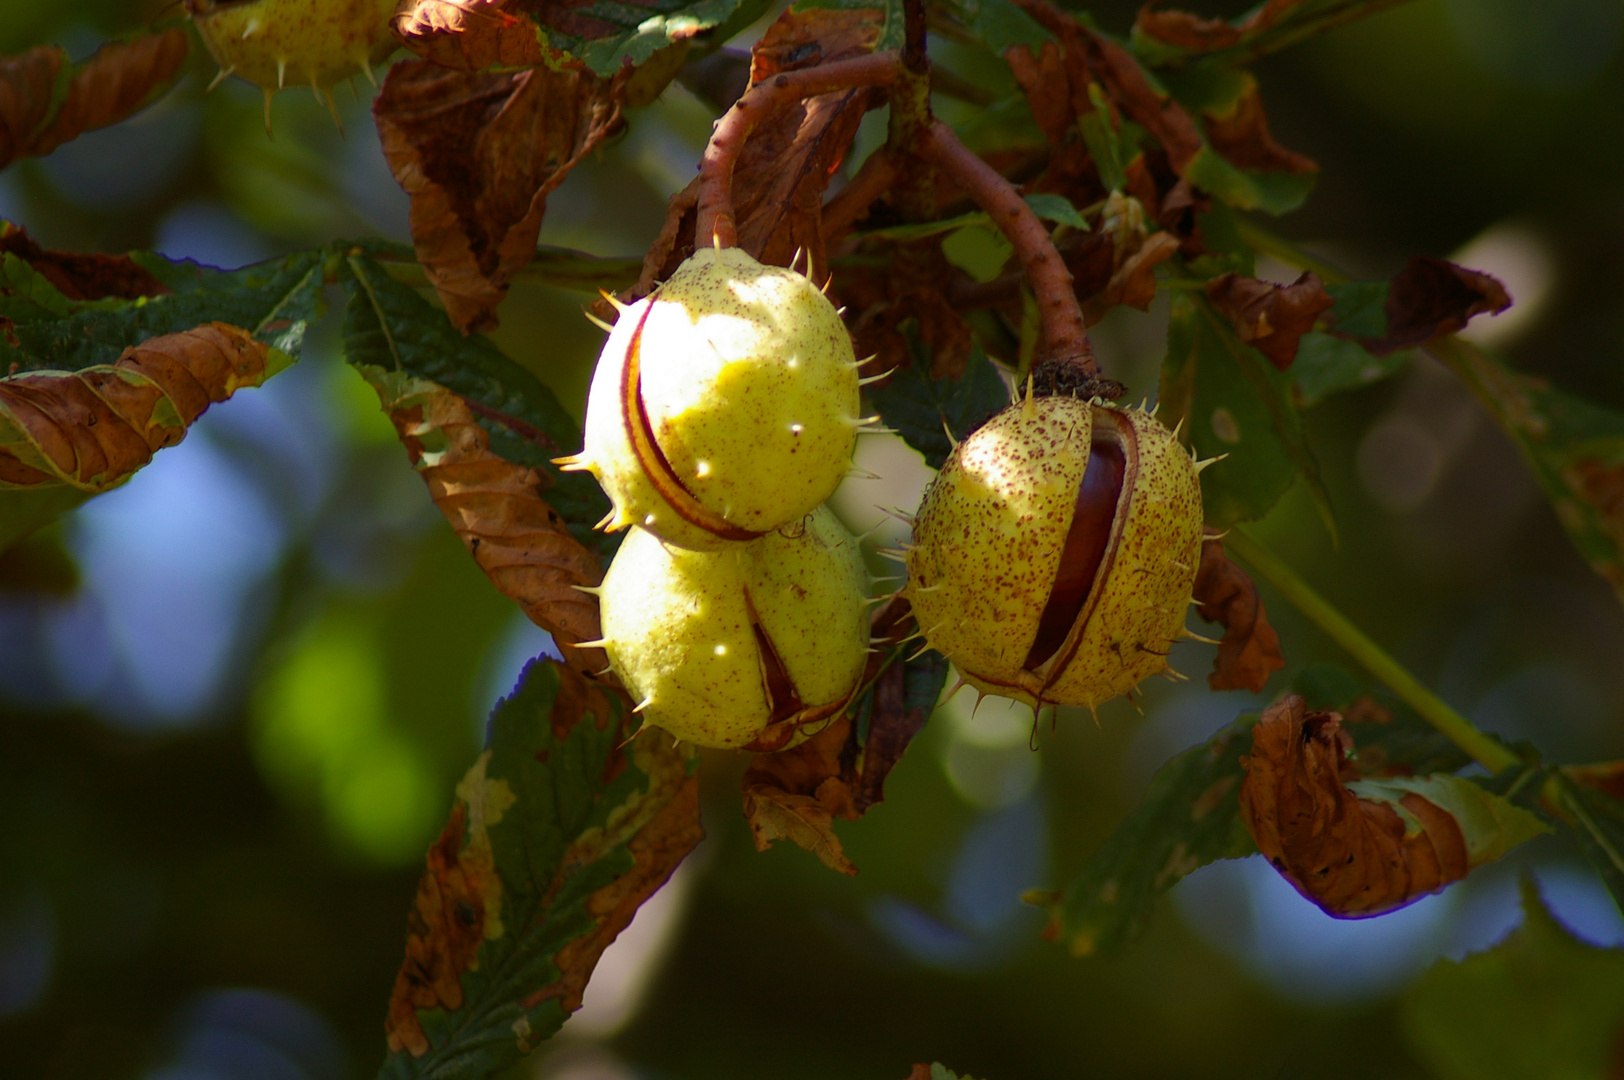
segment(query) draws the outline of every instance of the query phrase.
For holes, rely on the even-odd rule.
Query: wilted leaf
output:
[[[1229,320],[1239,340],[1254,347],[1282,371],[1287,370],[1295,359],[1301,338],[1312,329],[1317,319],[1334,305],[1332,300],[1314,273],[1305,271],[1295,282],[1287,287],[1228,272],[1210,280],[1205,285],[1206,295],[1218,311]]]
[[[395,984],[386,1025],[391,1052],[379,1077],[466,1080],[489,1076],[517,1061],[553,1033],[581,1003],[582,993],[601,953],[702,836],[693,765],[663,732],[649,731],[628,742],[629,715],[622,702],[563,665],[541,659],[528,666],[513,694],[496,706],[487,748],[463,779],[446,829],[431,849],[409,921],[406,955]]]
[[[1146,4],[1141,10],[1131,35],[1132,50],[1145,62],[1159,66],[1198,65],[1194,62],[1208,57],[1207,66],[1247,63],[1336,25],[1385,9],[1402,0],[1267,0],[1234,20],[1208,18],[1181,11],[1161,10],[1159,3]]]
[[[1333,917],[1354,918],[1383,914],[1443,888],[1481,864],[1499,858],[1512,847],[1548,829],[1537,817],[1466,779],[1443,773],[1419,778],[1360,779],[1346,756],[1351,744],[1336,713],[1307,713],[1301,698],[1292,695],[1268,709],[1256,727],[1240,795],[1242,819],[1260,851],[1299,892]]]
[[[94,301],[110,298],[128,300],[157,297],[172,291],[147,269],[127,255],[69,252],[44,249],[31,239],[23,229],[9,222],[0,222],[0,255],[13,255],[27,264],[68,301]]]
[[[1598,948],[1578,940],[1547,911],[1533,882],[1524,878],[1522,888],[1523,924],[1492,949],[1467,956],[1462,961],[1440,960],[1402,997],[1402,1028],[1418,1054],[1438,1075],[1465,1080],[1552,1080],[1556,1077],[1601,1080],[1618,1076],[1624,1064],[1624,950]]]
[[[391,278],[374,260],[354,253],[346,261],[351,273],[344,283],[349,298],[345,323],[345,353],[351,363],[429,381],[464,399],[488,435],[492,452],[504,461],[534,469],[550,503],[578,542],[606,557],[618,547],[618,537],[594,531],[592,527],[608,511],[608,501],[588,474],[563,472],[552,460],[580,449],[581,435],[576,424],[546,385],[480,335],[460,335],[443,314],[407,286]]]
[[[305,253],[229,274],[161,260],[155,256],[78,256],[41,250],[20,231],[7,226],[0,239],[0,413],[0,548],[126,479],[158,449],[176,443],[203,409],[245,385],[254,385],[293,361],[320,303],[321,253]],[[70,298],[53,281],[78,294]]]
[[[975,1080],[967,1075],[962,1076],[945,1067],[939,1063],[934,1063],[929,1065],[916,1063],[912,1069],[907,1080]]]
[[[443,66],[466,71],[542,66],[558,69],[584,67],[602,78],[614,77],[626,63],[639,66],[660,50],[729,21],[741,7],[741,0],[709,0],[614,3],[602,0],[417,0],[396,16],[395,33],[412,52]]]
[[[1457,745],[1402,704],[1390,709],[1374,696],[1364,680],[1336,664],[1316,661],[1299,670],[1292,682],[1291,691],[1303,697],[1307,712],[1336,712],[1342,715],[1343,729],[1355,742],[1348,756],[1363,777],[1407,776],[1459,771],[1473,760]]]
[[[1201,474],[1206,523],[1218,528],[1264,516],[1301,474],[1324,506],[1316,464],[1306,444],[1300,413],[1291,398],[1289,377],[1272,366],[1259,352],[1239,341],[1231,328],[1203,296],[1177,292],[1171,299],[1167,357],[1162,370],[1158,416],[1171,427],[1183,421],[1183,434],[1201,459],[1228,455]]]
[[[548,193],[619,124],[624,78],[612,82],[583,71],[555,71],[541,66],[514,72],[478,73],[452,71],[421,59],[394,64],[372,106],[383,150],[397,181],[411,198],[411,230],[417,256],[453,322],[464,331],[489,329],[496,324],[495,311],[515,273],[534,257]]]
[[[1512,371],[1468,342],[1452,337],[1435,340],[1428,349],[1450,366],[1519,445],[1577,550],[1624,601],[1624,414],[1550,387],[1545,382]]]
[[[1370,352],[1380,357],[1404,347],[1419,345],[1462,329],[1475,314],[1503,312],[1513,302],[1503,286],[1495,278],[1436,258],[1416,256],[1387,283],[1353,283],[1329,288],[1336,300],[1335,321],[1329,332],[1361,344]]]
[[[369,263],[357,258],[350,260],[361,287],[353,283],[345,323],[346,356],[372,384],[442,514],[498,590],[518,602],[530,619],[551,633],[573,663],[588,671],[606,666],[600,651],[576,654],[574,643],[600,637],[597,601],[578,587],[595,587],[601,580],[600,558],[572,535],[571,524],[552,503],[559,476],[549,459],[571,445],[551,440],[573,434],[567,419],[551,414],[558,405],[533,377],[480,340],[457,337],[442,315]],[[462,349],[430,359],[421,354],[436,344],[431,328],[438,319],[441,334],[454,339]],[[450,378],[452,387],[431,380],[431,373]]]
[[[823,195],[848,152],[864,112],[884,97],[866,88],[816,96],[778,110],[757,124],[740,154],[732,181],[739,246],[764,264],[788,265],[798,252],[803,252],[814,280],[827,280],[828,260],[822,222]],[[752,83],[782,71],[803,69],[874,52],[882,30],[878,9],[786,11],[752,48]],[[671,199],[664,228],[649,251],[635,295],[645,295],[674,271],[694,250],[697,179]]]
[[[44,155],[84,133],[119,122],[154,101],[175,81],[189,48],[186,31],[179,27],[129,41],[108,43],[80,65],[69,64],[65,49],[41,45],[20,56],[0,58],[0,169],[19,157]]]
[[[799,746],[783,751],[755,755],[742,780],[744,811],[759,851],[785,838],[818,856],[828,867],[847,874],[856,873],[831,825],[835,817],[856,821],[873,805],[884,800],[884,780],[934,709],[949,670],[946,660],[931,650],[905,661],[900,655],[910,647],[898,640],[913,629],[907,602],[896,598],[876,615],[871,637],[878,651],[871,658],[863,676],[871,688],[841,716]]]
[[[1203,620],[1223,625],[1224,631],[1208,682],[1212,690],[1243,689],[1260,692],[1273,672],[1285,666],[1278,635],[1268,621],[1264,605],[1255,584],[1245,572],[1226,557],[1221,538],[1209,535],[1204,541],[1193,593],[1198,603],[1197,612]]]
[[[1244,715],[1203,743],[1172,757],[1157,771],[1139,808],[1123,822],[1060,896],[1046,901],[1052,918],[1045,935],[1068,946],[1075,955],[1111,954],[1143,931],[1155,903],[1176,883],[1202,866],[1219,859],[1244,857],[1255,849],[1239,817],[1238,791],[1245,772],[1240,759],[1248,752],[1255,715]]]

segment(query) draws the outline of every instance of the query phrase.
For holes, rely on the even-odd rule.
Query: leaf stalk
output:
[[[1434,727],[1493,774],[1523,764],[1518,756],[1469,721],[1416,679],[1409,671],[1312,588],[1270,550],[1236,526],[1224,536],[1225,545],[1370,672]]]

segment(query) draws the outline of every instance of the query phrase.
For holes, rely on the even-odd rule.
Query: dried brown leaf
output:
[[[1578,784],[1599,791],[1620,802],[1624,802],[1624,761],[1614,761],[1602,763],[1564,767],[1563,771]]]
[[[1399,349],[1422,344],[1438,336],[1458,332],[1475,314],[1504,312],[1513,302],[1505,287],[1496,278],[1434,257],[1413,256],[1402,270],[1390,280],[1385,306],[1386,332],[1380,337],[1340,334],[1362,343],[1373,355],[1384,356]]]
[[[833,812],[817,797],[790,793],[768,785],[755,785],[744,788],[744,810],[758,851],[765,851],[774,841],[786,839],[817,856],[826,866],[847,875],[856,875],[856,868],[844,854],[842,845],[832,828]]]
[[[740,155],[732,178],[739,247],[766,264],[787,265],[799,250],[810,260],[809,273],[820,283],[828,278],[827,245],[822,222],[822,197],[849,150],[864,112],[884,98],[878,91],[855,89],[811,98],[773,113],[754,128]],[[752,50],[752,81],[784,71],[807,68],[871,53],[880,38],[882,12],[876,9],[785,11]],[[644,296],[694,252],[697,181],[671,199],[663,231],[649,251],[634,296]]]
[[[1301,338],[1334,303],[1315,274],[1305,271],[1294,283],[1285,286],[1228,273],[1208,281],[1205,288],[1209,300],[1231,323],[1241,341],[1253,346],[1282,371],[1287,370],[1295,358]]]
[[[383,150],[396,179],[411,198],[411,230],[417,256],[453,322],[465,332],[489,329],[514,273],[533,259],[547,196],[582,158],[619,126],[622,80],[605,81],[586,71],[557,71],[539,67],[515,72],[477,73],[451,71],[423,59],[394,64],[373,106]]]
[[[115,124],[152,102],[177,76],[190,48],[186,31],[178,26],[162,33],[105,45],[72,72],[64,94],[57,96],[58,77],[68,64],[64,49],[41,45],[19,56],[0,59],[0,169],[19,157],[44,155],[85,132]]]
[[[1410,828],[1393,804],[1360,798],[1343,784],[1346,753],[1351,744],[1336,713],[1307,713],[1301,697],[1291,695],[1268,709],[1253,731],[1253,744],[1240,794],[1242,817],[1261,852],[1302,894],[1333,916],[1349,918],[1376,915],[1400,907],[1464,877],[1470,868],[1465,836],[1452,814],[1414,793],[1405,794],[1398,804],[1418,828]]]
[[[45,249],[31,239],[23,229],[10,223],[0,223],[0,254],[12,254],[26,262],[69,300],[92,301],[110,297],[125,299],[149,298],[167,294],[172,291],[144,268],[127,256],[98,253],[67,252]]]
[[[212,323],[184,332],[159,336],[125,350],[116,363],[73,372],[37,371],[0,378],[0,459],[0,485],[15,486],[61,483],[93,494],[111,489],[149,462],[156,451],[179,442],[192,422],[212,403],[225,400],[243,386],[258,385],[268,374],[269,348],[245,331],[223,323]]]
[[[932,379],[960,378],[971,354],[973,342],[968,327],[938,289],[926,286],[915,289],[889,302],[879,301],[869,306],[853,329],[854,346],[858,355],[867,359],[862,373],[865,377],[886,373],[911,365],[915,359],[901,326],[913,319],[920,344],[928,351]],[[862,310],[847,290],[841,289],[841,302],[854,310]]]
[[[524,12],[525,5],[515,0],[419,0],[397,16],[392,27],[397,38],[411,51],[446,68],[475,72],[491,68],[515,68],[545,65],[551,54],[542,44],[535,24]]]
[[[1239,44],[1244,38],[1271,28],[1302,4],[1305,0],[1268,0],[1236,24],[1222,19],[1206,18],[1182,11],[1156,11],[1154,3],[1148,3],[1139,11],[1134,28],[1136,33],[1151,37],[1170,45],[1199,53],[1218,51]]]
[[[1263,172],[1282,172],[1297,173],[1318,171],[1318,165],[1312,159],[1284,148],[1275,142],[1269,128],[1255,79],[1247,75],[1247,88],[1226,111],[1204,113],[1207,138],[1214,150],[1239,168]]]
[[[576,650],[575,642],[598,639],[600,632],[596,599],[576,586],[595,587],[602,579],[598,558],[571,536],[563,519],[543,498],[550,480],[538,471],[506,461],[490,450],[489,435],[465,400],[431,383],[416,383],[409,394],[383,403],[437,506],[498,590],[518,602],[530,619],[553,635],[573,667],[596,671],[607,665],[601,650]],[[432,438],[435,455],[425,459],[425,440]]]
[[[1262,690],[1273,671],[1282,669],[1285,665],[1277,634],[1268,621],[1263,601],[1250,577],[1226,556],[1221,539],[1209,535],[1202,545],[1202,556],[1193,591],[1199,616],[1207,621],[1221,624],[1225,629],[1208,682],[1212,690],[1235,689]]]

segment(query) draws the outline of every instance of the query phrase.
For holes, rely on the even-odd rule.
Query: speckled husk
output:
[[[805,708],[794,716],[779,714],[780,748],[806,737],[798,728],[838,711],[861,679],[868,641],[865,576],[858,545],[826,508],[820,507],[803,526],[713,551],[695,551],[668,545],[639,527],[631,529],[614,559],[599,590],[605,649],[615,672],[639,705],[644,721],[698,745],[734,749],[753,745],[774,719],[756,627],[764,634]]]
[[[950,658],[972,686],[1032,704],[1053,703],[1095,706],[1129,691],[1147,676],[1164,671],[1172,644],[1181,635],[1199,560],[1203,510],[1196,468],[1188,453],[1150,413],[1058,397],[1029,399],[1002,412],[958,446],[927,491],[915,523],[905,594],[929,643]],[[1104,556],[1089,596],[1061,648],[1031,671],[1024,667],[1057,574],[1096,429],[1110,424],[1127,459],[1121,496]]]
[[[684,263],[657,292],[623,311],[602,352],[589,393],[582,452],[567,467],[590,469],[611,498],[615,511],[603,525],[611,530],[637,524],[682,547],[703,549],[759,535],[798,521],[827,498],[850,466],[858,419],[858,377],[849,334],[829,300],[803,274],[763,264],[738,249],[702,249]]]
[[[384,59],[397,46],[388,26],[399,0],[243,0],[229,3],[216,0],[185,0],[204,42],[221,67],[270,91],[286,86],[315,86],[323,90],[353,75],[370,73],[370,66]]]

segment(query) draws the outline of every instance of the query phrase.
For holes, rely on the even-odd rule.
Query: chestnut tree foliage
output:
[[[1048,937],[1076,954],[1111,953],[1138,933],[1161,894],[1204,863],[1262,852],[1306,896],[1335,916],[1378,916],[1455,881],[1540,830],[1570,831],[1624,904],[1624,763],[1557,763],[1474,730],[1245,532],[1301,482],[1336,529],[1306,432],[1317,401],[1394,375],[1420,350],[1443,362],[1515,441],[1579,553],[1624,597],[1624,417],[1513,371],[1454,332],[1513,300],[1492,276],[1420,255],[1387,281],[1356,281],[1269,233],[1267,221],[1309,199],[1319,167],[1272,136],[1252,62],[1395,0],[1270,0],[1228,21],[1148,5],[1125,33],[1043,0],[802,0],[781,13],[747,55],[724,44],[769,9],[763,0],[551,4],[528,0],[405,0],[389,28],[400,44],[372,108],[390,169],[411,198],[411,247],[365,237],[226,272],[141,252],[113,255],[44,250],[17,222],[0,230],[0,545],[12,543],[147,466],[209,406],[296,363],[307,326],[341,296],[345,358],[371,387],[443,516],[492,583],[556,640],[565,660],[533,662],[493,716],[486,749],[467,771],[409,913],[406,952],[387,1012],[387,1077],[480,1077],[507,1067],[554,1033],[576,1007],[600,953],[701,838],[695,756],[637,720],[604,664],[593,594],[619,537],[593,530],[609,505],[590,477],[558,466],[582,435],[548,386],[486,339],[516,274],[596,294],[599,319],[654,290],[696,247],[734,243],[764,262],[800,266],[831,291],[864,362],[866,408],[935,466],[1068,346],[1087,395],[1155,397],[1160,418],[1198,457],[1223,459],[1201,477],[1208,536],[1195,586],[1198,614],[1221,639],[1210,686],[1262,690],[1285,660],[1251,575],[1267,579],[1365,670],[1309,668],[1277,703],[1165,762],[1140,806],[1062,890],[1027,895],[1049,913]],[[878,604],[861,694],[795,749],[756,754],[743,778],[743,808],[759,848],[787,839],[843,873],[856,872],[831,824],[861,819],[945,689],[948,660],[919,646],[906,602]],[[665,227],[639,261],[536,246],[549,191],[675,79],[724,118],[697,180],[671,199]],[[103,49],[77,66],[45,47],[5,60],[0,79],[0,166],[130,116],[177,79],[192,31],[177,24]],[[1460,1033],[1510,1008],[1498,986],[1535,969],[1597,1014],[1583,1039],[1624,1019],[1619,959],[1572,941],[1532,903],[1524,931],[1476,964],[1471,1002],[1448,991],[1468,970],[1435,972],[1418,991],[1428,1051],[1466,1076],[1490,1076],[1497,1059]],[[1145,309],[1161,293],[1172,299],[1159,385],[1122,387],[1099,375],[1082,332],[1116,305]],[[972,261],[943,244],[967,229],[1008,233],[1004,249]],[[887,140],[860,162],[850,160],[863,116],[884,112]],[[1289,285],[1256,277],[1261,254],[1302,271]],[[926,54],[927,32],[958,60],[945,65]]]

